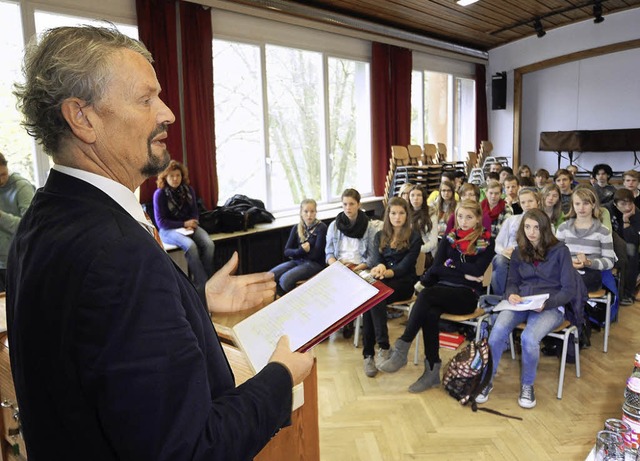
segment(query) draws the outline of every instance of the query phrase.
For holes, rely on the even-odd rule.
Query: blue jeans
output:
[[[492,293],[496,295],[503,295],[505,291],[506,287],[510,261],[509,259],[502,255],[495,255],[492,261],[492,270],[491,285]]]
[[[533,385],[536,375],[540,352],[540,342],[544,336],[558,327],[564,321],[564,314],[557,308],[548,308],[541,312],[531,311],[517,311],[505,310],[500,312],[490,333],[489,340],[493,363],[492,380],[497,370],[501,357],[507,346],[509,335],[518,324],[526,322],[526,326],[521,335],[522,357],[522,364],[521,385]]]
[[[176,245],[184,251],[188,266],[189,272],[193,278],[193,282],[196,288],[202,288],[208,279],[213,273],[214,244],[209,235],[204,229],[198,227],[191,236],[186,236],[173,229],[160,229],[159,232],[161,239],[164,243]]]
[[[290,260],[282,263],[269,271],[274,274],[276,282],[285,293],[290,291],[295,288],[298,281],[308,279],[320,272],[324,267],[324,266],[314,261],[299,259],[294,260]]]

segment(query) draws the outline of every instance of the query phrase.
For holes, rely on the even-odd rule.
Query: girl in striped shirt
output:
[[[611,232],[601,223],[600,218],[601,212],[596,194],[590,187],[580,186],[575,189],[572,195],[571,208],[566,221],[559,226],[556,237],[567,245],[571,253],[573,265],[581,275],[589,292],[600,289],[602,282],[601,271],[611,269],[617,259],[614,252]]]

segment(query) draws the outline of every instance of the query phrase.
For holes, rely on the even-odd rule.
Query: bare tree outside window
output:
[[[237,192],[263,199],[272,211],[296,208],[303,198],[313,198],[320,202],[336,201],[345,187],[356,187],[365,193],[371,191],[371,152],[369,63],[333,57],[324,57],[323,53],[266,44],[262,47],[215,39],[214,44],[214,87],[216,127],[216,151],[220,189],[220,203]]]
[[[219,204],[223,204],[228,198],[237,193],[241,193],[251,197],[262,198],[266,196],[266,170],[264,152],[263,105],[260,54],[259,46],[219,40],[214,40],[213,52],[216,149],[216,158],[219,183]]]

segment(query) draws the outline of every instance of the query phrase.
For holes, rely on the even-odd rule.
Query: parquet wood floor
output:
[[[520,356],[514,362],[507,351],[503,356],[490,398],[484,406],[508,414],[523,417],[522,422],[482,412],[473,413],[469,407],[462,407],[439,387],[416,395],[409,393],[406,388],[423,372],[423,364],[412,365],[413,347],[410,351],[410,363],[395,374],[380,373],[374,379],[364,376],[361,348],[354,348],[352,340],[343,339],[340,333],[317,347],[321,461],[406,461],[410,460],[477,461],[545,461],[583,461],[590,451],[596,434],[607,418],[620,417],[625,382],[633,366],[634,353],[640,352],[640,303],[620,309],[620,320],[612,325],[608,353],[602,353],[603,332],[593,332],[591,348],[581,350],[581,378],[576,378],[574,365],[567,364],[563,398],[558,401],[556,394],[560,360],[542,355],[535,385],[537,407],[529,410],[520,408],[517,403],[519,390]],[[403,330],[402,319],[389,320],[390,337],[392,344]],[[441,356],[444,364],[454,355],[454,351],[441,349]]]

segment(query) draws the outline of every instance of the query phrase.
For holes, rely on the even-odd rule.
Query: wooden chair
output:
[[[392,158],[394,165],[398,165],[402,166],[409,165],[409,155],[407,147],[396,145],[392,145],[391,148],[392,154]]]
[[[480,153],[485,157],[491,154],[493,150],[493,144],[489,141],[484,140],[486,141],[481,141],[480,148]]]
[[[478,163],[478,157],[477,153],[472,151],[468,151],[467,168],[467,173],[471,172],[476,167]]]
[[[409,158],[409,165],[419,165],[422,163],[423,153],[422,147],[419,145],[409,145],[407,146]]]
[[[437,160],[437,148],[435,144],[425,144],[424,147],[424,151],[425,163],[428,164],[433,164],[438,163]]]
[[[438,163],[442,163],[446,161],[447,161],[447,148],[445,144],[443,143],[437,143],[438,161]]]
[[[578,337],[578,329],[575,325],[571,325],[569,321],[565,320],[560,326],[553,331],[547,334],[546,336],[556,338],[562,340],[563,344],[560,367],[557,394],[557,398],[561,400],[562,396],[568,350],[569,337],[572,337],[574,346],[575,355],[576,377],[580,379],[579,335]],[[513,336],[513,331],[509,336],[510,346],[512,359],[515,359],[515,350]],[[527,326],[524,322],[515,328],[522,330]]]

